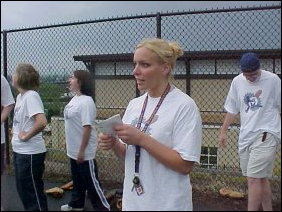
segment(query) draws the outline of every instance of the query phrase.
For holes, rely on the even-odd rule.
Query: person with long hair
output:
[[[93,209],[100,211],[109,211],[110,207],[104,195],[99,183],[96,164],[94,160],[98,144],[97,139],[97,134],[96,130],[92,128],[96,117],[97,110],[93,98],[92,78],[89,72],[84,70],[76,70],[70,78],[69,81],[69,89],[76,94],[66,106],[64,111],[66,142],[67,154],[70,159],[72,180],[73,180],[73,187],[71,199],[69,203],[61,206],[61,211],[82,211],[85,203],[85,195],[87,191],[93,207]]]

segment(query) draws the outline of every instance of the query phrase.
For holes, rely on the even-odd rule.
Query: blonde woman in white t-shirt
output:
[[[17,89],[19,93],[17,97],[14,112],[12,146],[14,154],[14,163],[17,189],[21,200],[26,211],[44,211],[48,210],[47,203],[47,199],[44,193],[44,183],[42,179],[43,173],[45,168],[44,163],[46,151],[45,143],[42,136],[42,130],[46,127],[47,123],[46,117],[45,117],[43,104],[37,91],[39,87],[39,74],[31,64],[19,64],[16,68],[13,78],[13,86]]]
[[[125,176],[123,190],[122,210],[136,211],[140,210],[145,211],[175,211],[192,210],[192,190],[189,175],[192,172],[194,163],[199,163],[201,145],[202,125],[199,111],[193,99],[168,82],[176,60],[183,53],[179,45],[174,42],[170,42],[160,39],[148,39],[138,44],[135,50],[133,62],[135,67],[133,73],[137,83],[138,89],[147,93],[130,101],[123,118],[123,124],[114,127],[120,140],[104,134],[99,135],[99,145],[103,150],[113,149],[116,154],[121,158],[125,160]]]
[[[84,207],[86,189],[94,210],[103,211],[109,211],[110,207],[104,195],[99,183],[96,164],[94,159],[97,148],[97,132],[92,128],[97,112],[96,107],[92,97],[93,93],[92,80],[90,73],[84,70],[76,70],[70,78],[69,81],[69,89],[76,94],[66,106],[64,111],[65,123],[66,142],[67,154],[70,158],[73,187],[71,199],[69,203],[61,206],[61,211],[70,211],[74,210],[78,211],[82,211]]]

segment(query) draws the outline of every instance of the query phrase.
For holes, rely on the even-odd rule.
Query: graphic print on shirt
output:
[[[151,123],[148,127],[145,133],[148,135],[151,135],[151,130],[153,129],[149,126],[158,120],[158,115],[155,115],[154,118],[153,118]],[[131,126],[132,126],[136,127],[139,119],[137,116],[133,121],[132,119]],[[147,120],[144,116],[141,124],[141,130],[142,130],[144,126],[147,121]]]
[[[260,96],[262,94],[262,90],[259,90],[254,93],[249,92],[245,94],[244,98],[244,102],[246,105],[245,113],[246,112],[247,114],[249,110],[255,111],[259,109],[261,106],[262,108],[262,102]]]

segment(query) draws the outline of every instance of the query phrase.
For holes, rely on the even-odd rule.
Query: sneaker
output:
[[[67,204],[66,205],[62,205],[61,207],[61,211],[83,211],[83,208],[74,208],[70,206]]]

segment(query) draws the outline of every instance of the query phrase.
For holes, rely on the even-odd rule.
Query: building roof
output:
[[[258,54],[259,54],[260,58],[280,58],[281,56],[281,50],[279,49],[267,49],[265,50],[261,49],[259,50],[229,50],[207,51],[185,51],[183,56],[180,57],[179,60],[186,60],[195,59],[199,60],[210,59],[236,59],[240,58],[243,53],[250,52],[254,52]],[[131,62],[133,59],[133,53],[122,53],[120,54],[108,54],[86,55],[81,55],[73,56],[74,60],[74,61],[93,62],[111,62],[115,61],[117,62],[126,61]]]

